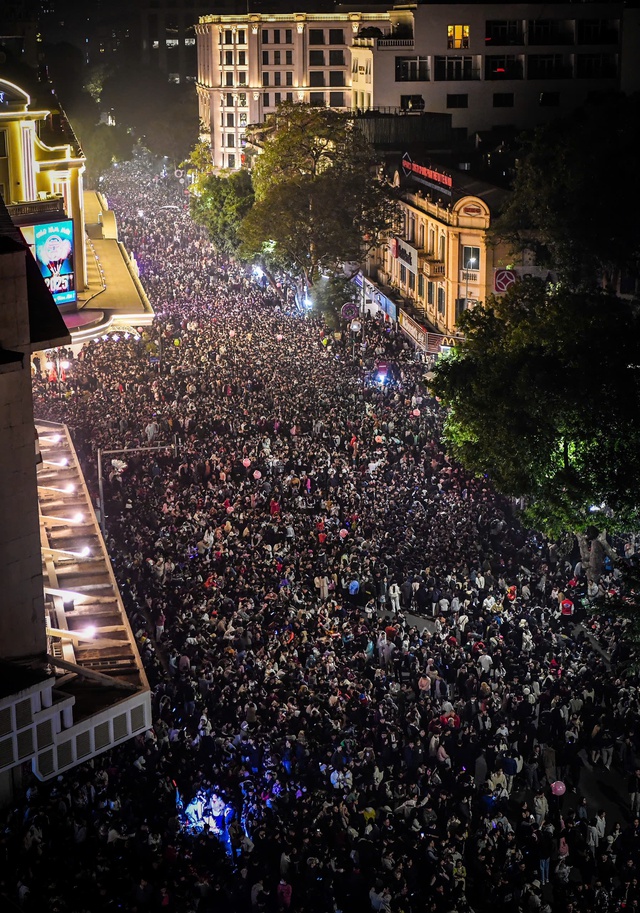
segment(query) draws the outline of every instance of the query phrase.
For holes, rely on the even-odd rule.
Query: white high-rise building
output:
[[[615,2],[554,2],[546,4],[411,3],[367,8],[335,7],[344,11],[332,13],[251,13],[243,15],[207,15],[196,26],[198,66],[197,88],[203,137],[210,138],[215,167],[239,168],[243,161],[243,136],[246,125],[259,123],[282,101],[297,101],[349,110],[416,113],[423,111],[451,114],[452,126],[472,133],[497,127],[527,128],[554,119],[584,104],[592,93],[610,90],[637,91],[640,69],[635,66],[635,48],[640,37],[639,11]]]
[[[210,139],[214,165],[219,168],[240,168],[243,162],[244,131],[247,125],[263,122],[266,115],[284,101],[303,102],[345,110],[351,109],[351,46],[355,37],[370,27],[389,30],[389,14],[380,6],[377,12],[301,13],[251,13],[243,15],[211,15],[202,17],[196,28],[197,41],[199,114],[203,135]]]

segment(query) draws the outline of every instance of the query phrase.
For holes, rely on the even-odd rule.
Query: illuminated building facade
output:
[[[503,190],[475,179],[463,172],[452,172],[428,161],[412,160],[407,154],[392,175],[395,185],[400,188],[400,217],[396,232],[369,257],[365,279],[365,300],[374,311],[378,294],[383,304],[382,309],[402,326],[410,314],[444,334],[455,335],[460,314],[482,302],[495,290],[496,271],[506,267],[506,250],[488,243],[487,232],[506,194]]]
[[[305,12],[279,13],[276,1],[272,12],[203,16],[196,27],[198,66],[197,89],[204,136],[211,141],[214,166],[234,169],[242,166],[244,127],[261,123],[280,101],[302,101],[346,110],[412,114],[424,111],[452,116],[452,126],[473,133],[499,127],[528,128],[554,119],[579,107],[595,92],[640,89],[640,70],[635,63],[637,43],[640,39],[640,11],[620,3],[550,3],[542,11],[537,4],[412,3],[366,8],[334,6],[336,13]]]
[[[39,779],[48,779],[146,730],[151,721],[149,688],[84,480],[66,427],[34,421],[31,385],[31,354],[72,341],[35,258],[0,200],[0,503],[2,510],[0,533],[0,806],[19,784],[26,764]]]
[[[199,104],[199,116],[204,135],[211,144],[214,165],[219,168],[237,169],[244,163],[245,130],[248,125],[261,123],[282,101],[301,102],[343,110],[351,109],[350,49],[354,39],[363,29],[388,23],[388,14],[380,11],[324,13],[252,13],[241,15],[210,15],[202,17],[196,28],[198,65],[197,89]]]
[[[47,277],[53,284],[66,285],[68,294],[56,302],[67,310],[75,308],[78,292],[84,289],[86,282],[86,250],[83,205],[83,173],[85,169],[85,157],[63,113],[45,108],[34,108],[26,91],[10,82],[0,79],[0,194],[8,207],[14,222],[27,230],[29,244],[34,248],[39,226],[52,226],[49,236],[60,236],[63,228],[62,241],[69,245],[69,254],[63,267],[69,271],[54,276],[50,269]]]

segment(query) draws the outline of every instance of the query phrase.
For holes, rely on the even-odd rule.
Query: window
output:
[[[522,79],[523,73],[522,60],[514,55],[489,55],[485,57],[485,79],[489,80],[512,79]]]
[[[522,24],[520,20],[487,20],[486,25],[485,40],[486,46],[492,46],[524,44]]]
[[[226,143],[227,147],[234,148],[235,146],[235,138],[234,134],[227,134],[226,141]]]
[[[321,29],[309,29],[309,45],[324,45],[324,31]]]
[[[242,86],[246,86],[247,82],[247,75],[246,71],[241,71],[243,72],[238,72],[238,85]]]
[[[269,86],[270,82],[269,81],[269,72],[263,72],[262,77],[262,84],[264,87]]]
[[[233,44],[233,32],[230,30],[225,30],[224,35],[224,43],[225,45],[229,45]]]
[[[344,66],[345,62],[344,51],[340,50],[329,50],[329,66]]]
[[[428,280],[427,287],[427,303],[433,307],[434,301],[434,283]]]
[[[447,45],[449,49],[465,49],[469,47],[469,25],[448,25],[447,29],[448,39],[448,43]]]
[[[7,132],[4,130],[0,130],[0,157],[7,157],[7,140],[6,142]]]
[[[539,98],[539,105],[542,107],[558,107],[560,103],[560,92],[541,92]]]
[[[232,66],[234,62],[233,59],[233,51],[225,51],[225,65],[228,66]]]
[[[246,44],[246,30],[242,29],[238,31],[237,36],[237,40],[238,44]]]
[[[274,92],[274,105],[276,106],[280,105],[282,101],[282,97],[280,92],[276,92],[275,94]]]
[[[331,107],[337,108],[344,107],[344,93],[340,92],[330,92],[329,97],[329,103]]]
[[[427,57],[395,57],[395,81],[425,81],[429,80],[429,62]]]
[[[233,112],[230,112],[226,114],[226,127],[231,128],[235,127],[235,116]]]
[[[281,73],[279,72],[275,72],[274,75],[274,86],[280,86],[281,84]]]
[[[236,158],[235,154],[229,154],[228,157],[228,167],[231,169],[235,169],[236,165]]]
[[[567,78],[571,76],[571,70],[570,66],[566,65],[562,54],[530,54],[528,60],[528,75],[529,79]]]
[[[275,44],[279,44],[280,42],[280,30],[278,29],[274,29],[273,34],[273,43]]]
[[[344,34],[344,29],[329,29],[329,44],[334,45],[345,45]]]
[[[239,51],[238,54],[238,65],[241,66],[246,66],[246,52],[244,51]]]
[[[408,271],[407,280],[408,278],[408,286],[410,291],[415,291],[415,275],[412,271]]]
[[[279,51],[275,51],[273,55],[273,61],[274,65],[281,65],[281,52]]]
[[[291,44],[293,43],[292,34],[292,29],[286,29],[285,32],[285,43],[287,44]]]
[[[345,75],[343,71],[330,71],[329,76],[329,85],[333,87],[345,86]]]
[[[514,93],[493,93],[493,108],[510,108],[514,107]]]
[[[286,95],[286,101],[289,102],[293,102],[293,93],[291,92],[287,92]]]
[[[263,66],[265,66],[269,65],[269,52],[267,51],[263,51],[262,54],[262,62]]]
[[[234,83],[234,75],[232,72],[229,72],[225,73],[225,86],[229,87],[233,87]]]
[[[405,265],[402,263],[400,264],[399,277],[400,282],[402,285],[406,285],[407,279],[407,270]]]
[[[226,106],[229,107],[233,107],[234,105],[234,101],[233,94],[231,93],[226,93]]]
[[[446,310],[445,299],[445,290],[442,286],[438,286],[437,291],[437,309],[439,314],[444,315]]]
[[[285,73],[285,82],[286,86],[292,86],[293,84],[293,74],[290,70]]]
[[[462,249],[462,268],[465,270],[478,270],[480,265],[480,248],[478,247],[464,245]]]
[[[468,94],[447,94],[447,102],[446,106],[451,109],[460,108],[468,108]]]
[[[578,54],[576,60],[576,76],[579,78],[591,78],[596,79],[617,77],[617,64],[615,55],[611,54],[596,54]]]
[[[309,66],[324,66],[325,64],[324,52],[313,50],[309,52]]]
[[[422,95],[400,95],[400,106],[403,111],[422,111],[425,107],[424,99]]]
[[[267,29],[263,29],[262,32],[262,43],[264,44],[268,44],[269,42],[269,33]]]
[[[321,71],[310,71],[309,76],[309,85],[313,87],[319,87],[325,85],[324,78],[324,73]]]
[[[293,52],[289,50],[288,49],[285,53],[285,64],[290,66],[293,65]]]
[[[577,26],[577,36],[578,44],[614,44],[618,42],[619,24],[619,20],[614,20],[610,21],[597,19],[579,19],[576,24]]]
[[[309,92],[309,101],[310,105],[315,106],[325,106],[324,93],[322,92]]]
[[[270,97],[269,93],[263,93],[263,106],[266,108],[270,107]]]
[[[246,93],[240,93],[238,97],[238,102],[239,106],[244,107],[248,106],[247,105],[247,98]],[[246,117],[246,113],[245,115],[240,115]]]
[[[425,278],[423,273],[419,273],[418,278],[418,296],[420,299],[424,299],[425,289]]]
[[[239,125],[242,127],[247,125],[247,113],[242,111],[239,115]]]
[[[473,67],[473,62],[474,58],[470,56],[448,56],[444,57],[435,57],[435,80],[444,81],[455,81],[470,80],[478,77]]]

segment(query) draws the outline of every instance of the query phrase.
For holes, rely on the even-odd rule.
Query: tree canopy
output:
[[[640,227],[635,206],[628,203],[640,201],[640,170],[637,165],[637,125],[640,119],[640,95],[605,97],[588,105],[570,117],[539,128],[523,143],[511,199],[491,230],[494,236],[509,243],[513,251],[533,250],[538,264],[556,270],[560,278],[575,288],[604,283],[615,289],[621,273],[637,275],[640,268]]]
[[[253,175],[256,203],[244,218],[240,231],[241,255],[248,259],[258,259],[284,272],[307,291],[323,275],[339,273],[344,262],[360,262],[366,245],[372,245],[392,224],[396,208],[376,174],[373,153],[352,119],[330,109],[314,108],[308,105],[287,103],[279,107],[271,123],[261,127],[262,152],[256,159]]]
[[[640,328],[638,315],[627,302],[601,291],[578,293],[563,286],[549,287],[539,280],[527,279],[516,284],[501,298],[492,297],[484,307],[464,313],[461,324],[465,339],[452,355],[438,361],[431,388],[449,410],[445,425],[445,439],[453,455],[470,470],[487,474],[503,494],[526,498],[531,525],[555,537],[565,531],[594,533],[593,527],[622,528],[636,517],[640,485]]]
[[[236,255],[240,243],[239,232],[242,221],[253,205],[254,194],[250,174],[244,170],[223,175],[207,174],[201,170],[192,186],[190,206],[192,216],[197,223],[203,225],[207,230],[211,241],[217,252]],[[202,154],[197,147],[192,154],[192,163]]]

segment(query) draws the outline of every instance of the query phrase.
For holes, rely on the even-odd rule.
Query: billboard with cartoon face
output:
[[[74,241],[73,222],[69,218],[54,222],[22,227],[22,233],[35,258],[45,282],[52,294],[54,301],[59,305],[77,302],[74,263]]]

